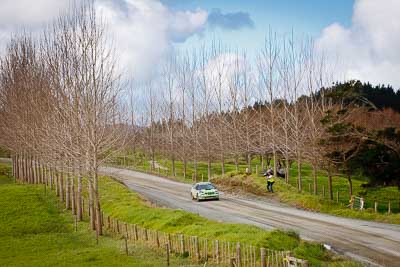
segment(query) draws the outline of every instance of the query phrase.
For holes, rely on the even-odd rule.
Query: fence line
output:
[[[204,263],[206,262],[223,266],[235,266],[248,267],[269,266],[284,267],[288,266],[288,259],[294,260],[302,266],[308,266],[306,261],[296,259],[292,257],[290,251],[279,251],[262,248],[256,246],[234,242],[220,240],[216,240],[195,236],[186,235],[181,233],[168,233],[143,227],[137,224],[131,224],[110,216],[103,214],[106,230],[112,235],[125,240],[129,243],[138,243],[143,244],[153,249],[163,250],[167,256],[172,254],[184,257],[188,257],[196,263]],[[264,260],[266,265],[261,264]],[[168,251],[166,251],[165,247],[168,247]]]

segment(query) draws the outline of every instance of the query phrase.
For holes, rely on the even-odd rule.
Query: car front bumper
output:
[[[200,195],[198,196],[199,200],[214,199],[219,199],[219,194],[214,194],[212,195]]]

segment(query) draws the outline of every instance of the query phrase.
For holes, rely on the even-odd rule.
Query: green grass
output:
[[[123,241],[109,236],[100,237],[98,245],[93,231],[88,230],[88,222],[78,223],[78,232],[74,228],[73,219],[69,212],[64,211],[53,192],[45,192],[42,185],[29,185],[15,184],[11,178],[3,173],[9,173],[9,166],[0,163],[0,266],[121,266],[165,266],[165,258],[162,252],[151,250],[142,246],[133,244],[129,245],[130,257],[124,254]],[[171,257],[171,265],[176,266],[191,263],[186,259]]]
[[[365,197],[365,209],[373,209],[375,200],[378,204],[378,211],[383,216],[368,216],[362,215],[363,217],[372,219],[377,218],[381,222],[384,218],[388,210],[388,203],[391,202],[391,213],[400,213],[400,192],[398,188],[394,186],[385,186],[364,188],[362,185],[367,183],[366,178],[359,176],[354,176],[352,180],[353,182],[353,195]],[[328,199],[328,179],[324,171],[317,171],[318,181],[318,192],[317,197],[309,197],[313,192],[313,183],[312,168],[310,164],[302,163],[302,180],[303,190],[299,195],[297,191],[297,166],[295,161],[290,168],[290,185],[293,187],[281,187],[288,194],[297,193],[293,196],[300,198],[304,197],[307,201],[309,205],[314,206],[326,205],[330,201],[323,201]],[[148,171],[151,170],[149,160],[145,158],[144,154],[138,152],[124,157],[122,155],[115,160],[116,165],[132,167],[136,169]],[[339,194],[339,202],[344,206],[348,204],[350,198],[348,182],[347,178],[339,175],[333,177],[332,187],[335,201],[338,192]],[[175,161],[176,175],[175,179],[186,182],[192,182],[193,169],[193,165],[190,161],[187,166],[187,174],[186,179],[183,179],[183,163],[180,161]],[[202,178],[207,179],[207,163],[203,162],[198,162],[198,180]],[[215,161],[212,165],[212,173],[214,177],[221,177],[221,164]],[[235,164],[231,161],[227,160],[225,163],[225,173],[229,173],[236,172]],[[259,174],[261,172],[261,163],[259,157],[253,157],[252,162],[253,173],[258,165]],[[171,170],[171,161],[158,157],[157,162]],[[239,172],[245,172],[247,165],[242,157],[239,162]],[[348,212],[347,216],[353,215],[358,218],[359,214],[352,212]],[[171,176],[171,173],[161,170],[161,174]],[[282,194],[284,200],[292,196]],[[325,209],[317,209],[323,213]],[[294,201],[286,201],[290,204]],[[331,204],[325,207],[330,208]]]
[[[277,250],[289,250],[293,251],[295,256],[308,260],[314,266],[320,266],[326,263],[334,264],[341,263],[345,265],[352,264],[334,256],[328,252],[319,244],[302,241],[296,233],[277,230],[270,232],[257,227],[248,225],[223,223],[212,221],[194,214],[179,210],[174,210],[163,208],[154,208],[144,202],[139,196],[111,178],[101,177],[99,184],[102,205],[103,209],[106,214],[119,219],[125,222],[140,225],[144,227],[171,233],[182,233],[188,235],[203,237],[210,239],[239,242]]]

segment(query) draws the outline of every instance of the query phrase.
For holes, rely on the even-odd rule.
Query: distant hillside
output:
[[[320,96],[323,92],[327,96],[338,101],[353,102],[357,102],[360,104],[365,104],[377,109],[391,108],[396,111],[400,113],[400,90],[395,91],[392,86],[386,85],[381,85],[373,86],[369,83],[363,83],[358,80],[352,80],[346,82],[338,83],[340,82],[335,83],[332,87],[328,88],[321,89],[318,93]]]

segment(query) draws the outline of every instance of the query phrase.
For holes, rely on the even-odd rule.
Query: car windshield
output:
[[[211,184],[201,184],[199,185],[198,186],[198,190],[205,190],[203,189],[207,190],[214,189],[216,188]]]

